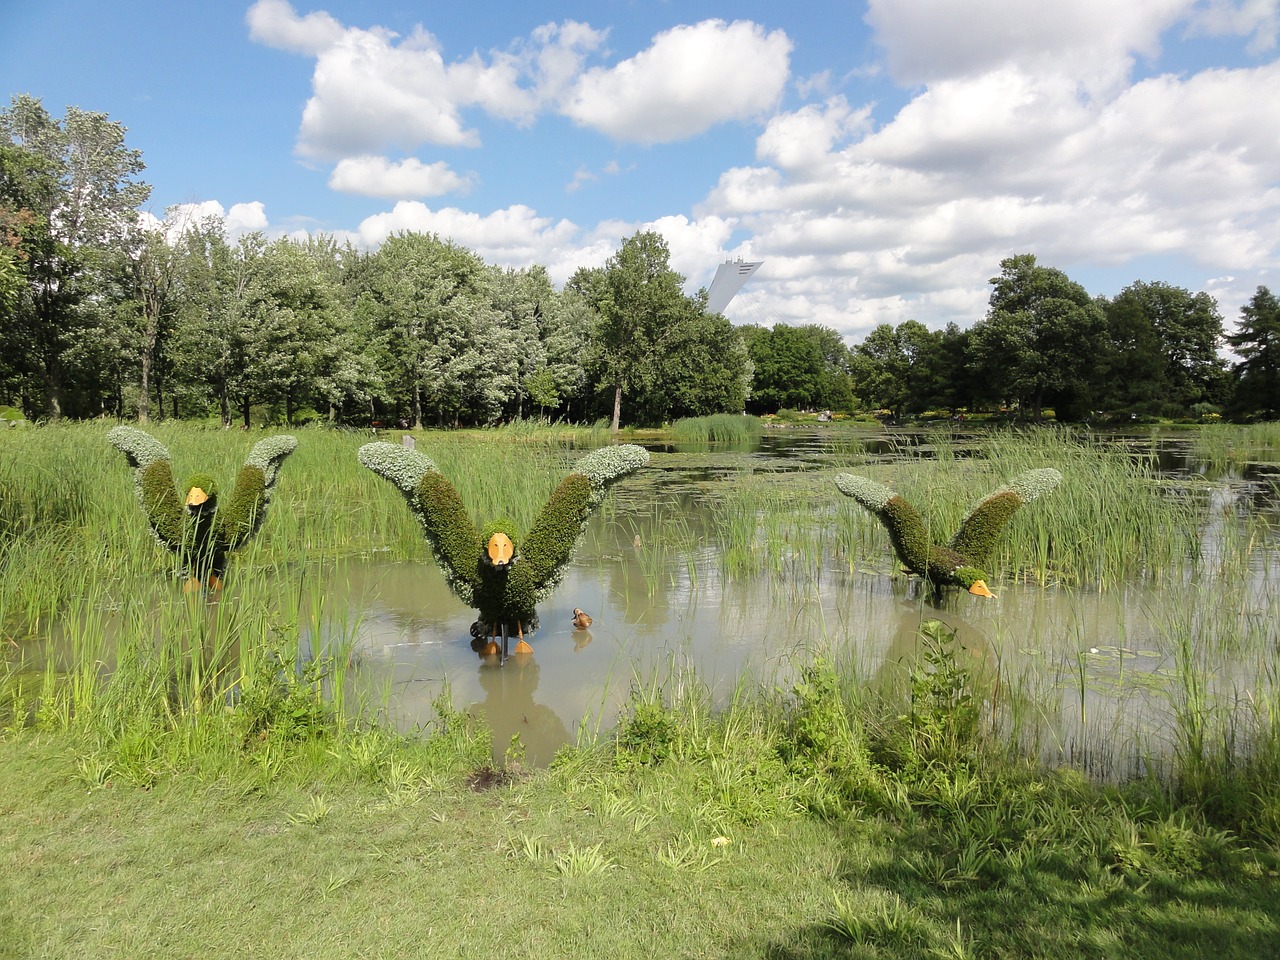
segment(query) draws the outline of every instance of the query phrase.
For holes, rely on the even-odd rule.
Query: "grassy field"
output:
[[[0,957],[131,956],[468,956],[502,950],[526,956],[907,957],[1259,957],[1280,955],[1280,710],[1272,674],[1229,716],[1205,704],[1196,651],[1203,642],[1268,650],[1269,630],[1205,598],[1187,618],[1177,761],[1167,777],[1111,786],[1088,783],[1078,772],[1030,767],[1003,734],[989,680],[970,675],[945,627],[931,625],[899,699],[873,699],[850,670],[802,663],[790,689],[745,689],[718,711],[695,675],[636,690],[616,731],[564,751],[549,769],[529,770],[516,749],[495,765],[488,730],[443,699],[433,722],[409,739],[369,722],[375,712],[344,700],[346,660],[341,644],[317,657],[301,641],[309,626],[335,613],[264,582],[302,581],[308,565],[340,555],[426,556],[424,541],[397,493],[354,461],[365,435],[308,430],[290,461],[260,537],[233,560],[227,593],[216,605],[176,592],[169,560],[146,532],[123,458],[105,444],[106,424],[0,432],[0,628],[8,654],[0,666]],[[1191,499],[1164,492],[1147,462],[1049,432],[995,438],[980,460],[939,442],[932,458],[864,465],[868,475],[889,478],[941,524],[951,524],[973,498],[1025,466],[1059,463],[1067,476],[1052,508],[1017,516],[999,565],[1006,575],[1099,588],[1137,576],[1173,582],[1203,565],[1194,545],[1201,516]],[[840,504],[818,472],[781,491],[773,477],[747,478],[720,505],[721,575],[816,576],[817,558],[835,549],[862,560],[885,549],[877,524]],[[523,428],[418,438],[478,515],[506,513],[522,526],[594,434]],[[158,425],[179,477],[203,468],[228,481],[258,435]],[[1248,563],[1258,535],[1247,532],[1222,546],[1220,578]],[[696,536],[674,514],[649,549],[681,552]],[[1213,435],[1213,448],[1237,456],[1274,437]],[[27,660],[53,626],[64,654],[33,670]]]

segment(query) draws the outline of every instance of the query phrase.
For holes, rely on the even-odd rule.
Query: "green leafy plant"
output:
[[[298,665],[278,647],[259,656],[240,687],[237,715],[244,745],[251,746],[270,739],[286,742],[298,742],[327,736],[334,729],[332,708],[323,693],[323,683],[332,666],[329,658],[317,658]]]

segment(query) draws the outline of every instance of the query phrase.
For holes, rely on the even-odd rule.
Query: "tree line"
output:
[[[478,425],[529,417],[650,424],[719,412],[884,409],[896,417],[1010,407],[1034,417],[1050,406],[1062,420],[1104,411],[1183,417],[1212,410],[1275,417],[1280,388],[1280,306],[1264,286],[1245,309],[1238,333],[1227,337],[1213,298],[1160,283],[1136,283],[1113,299],[1098,298],[1027,253],[1002,261],[987,315],[968,328],[933,331],[914,321],[878,327],[854,348],[821,324],[734,327],[723,315],[706,313],[706,291],[687,296],[660,234],[638,231],[603,266],[580,269],[558,290],[544,267],[502,268],[435,234],[398,233],[370,252],[320,236],[273,239],[256,232],[231,240],[217,217],[144,223],[138,212],[149,196],[141,154],[125,145],[125,129],[104,115],[71,108],[55,119],[36,98],[18,95],[0,115],[0,400],[30,417],[220,418],[224,423],[323,419],[352,424]],[[1241,359],[1229,365],[1218,353],[1227,343]]]

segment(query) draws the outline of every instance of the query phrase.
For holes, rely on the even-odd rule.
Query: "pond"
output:
[[[337,633],[347,639],[356,684],[399,727],[408,731],[434,718],[437,698],[447,691],[455,707],[483,713],[494,730],[494,753],[500,758],[515,735],[530,763],[543,764],[581,734],[611,728],[636,685],[698,683],[715,702],[726,703],[739,684],[789,687],[798,666],[821,654],[857,674],[866,690],[900,694],[916,655],[923,623],[936,619],[954,633],[953,653],[981,684],[993,723],[1051,764],[1070,763],[1101,777],[1123,777],[1160,764],[1177,750],[1192,711],[1200,711],[1224,737],[1274,704],[1277,674],[1279,467],[1268,463],[1229,467],[1197,461],[1185,441],[1116,435],[1101,442],[1152,451],[1171,495],[1193,497],[1200,525],[1193,558],[1173,573],[1098,587],[999,580],[994,601],[952,590],[939,596],[901,573],[884,535],[862,556],[841,532],[859,511],[831,483],[835,472],[934,456],[936,437],[900,431],[851,439],[823,431],[778,430],[749,445],[653,445],[651,466],[621,483],[591,524],[561,585],[539,609],[540,625],[530,638],[535,652],[502,663],[473,651],[468,634],[475,613],[453,597],[431,559],[406,564],[373,556],[327,564],[309,586],[341,624],[311,644],[332,647]],[[747,481],[763,484],[780,519],[749,521],[752,557],[730,542],[734,491]],[[951,435],[940,450],[948,458],[980,451],[983,438]],[[594,618],[586,631],[571,623],[574,607]],[[1054,509],[1049,499],[1023,511]]]

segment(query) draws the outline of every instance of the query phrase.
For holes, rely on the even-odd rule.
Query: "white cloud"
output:
[[[1193,34],[1206,34],[1212,36],[1247,36],[1251,38],[1246,50],[1253,54],[1259,54],[1275,49],[1280,26],[1280,0],[1208,0],[1207,5],[1196,12],[1192,19],[1191,30]]]
[[[471,182],[468,178],[458,175],[443,161],[425,164],[413,157],[394,162],[380,156],[363,155],[340,160],[332,172],[328,182],[330,188],[343,192],[394,199],[437,196],[454,192],[463,192],[470,188]]]
[[[755,119],[774,109],[788,81],[791,41],[781,29],[770,32],[751,22],[711,20],[688,26],[679,26],[657,35],[649,48],[611,68],[593,67],[579,78],[560,110],[580,125],[598,130],[616,139],[649,144],[688,138],[726,121]]]
[[[409,152],[423,144],[457,147],[479,147],[480,133],[463,119],[464,108],[477,107],[489,115],[524,126],[532,122],[545,104],[559,98],[582,67],[585,57],[603,43],[606,33],[573,21],[537,27],[529,39],[485,57],[478,53],[448,64],[438,39],[419,26],[406,38],[381,28],[363,29],[343,26],[325,12],[299,16],[286,0],[260,0],[247,13],[252,38],[260,43],[316,57],[311,97],[304,109],[296,148],[303,155],[327,160],[378,153],[390,147]]]
[[[300,18],[286,0],[259,0],[245,13],[252,39],[266,45],[295,52],[315,55],[338,41],[342,35],[344,27],[326,12],[314,12]]]
[[[506,266],[523,266],[537,262],[546,262],[544,256],[572,243],[579,229],[567,220],[554,221],[550,218],[540,217],[529,206],[515,205],[482,215],[452,207],[433,209],[418,201],[401,201],[390,211],[372,215],[361,222],[358,231],[360,245],[369,248],[377,246],[394,233],[408,231],[435,233],[473,250],[487,261]]]
[[[189,231],[193,230],[212,220],[221,221],[224,235],[233,240],[244,234],[258,230],[266,230],[269,224],[265,212],[265,205],[260,201],[233,204],[229,211],[217,200],[173,204],[166,209],[163,219],[145,211],[139,212],[139,224],[143,229],[163,231],[168,241],[173,242]]]
[[[1214,273],[1242,271],[1255,279],[1280,261],[1280,153],[1274,149],[1274,131],[1280,128],[1280,62],[1249,69],[1219,69],[1149,78],[1105,96],[1083,97],[1076,84],[1059,73],[1034,74],[1013,66],[938,81],[925,88],[879,129],[869,129],[854,109],[838,98],[776,116],[757,140],[757,165],[728,169],[694,214],[733,219],[768,266],[753,283],[770,303],[799,295],[811,317],[849,333],[864,334],[872,320],[920,319],[937,328],[951,319],[965,327],[984,314],[990,277],[1003,257],[1029,251],[1051,265],[1119,266],[1141,258],[1175,257]]]
[[[268,228],[269,222],[265,212],[265,205],[259,201],[233,204],[225,216],[226,231],[232,237],[255,231],[264,231]]]
[[[866,18],[885,50],[890,73],[903,84],[929,83],[948,78],[971,76],[1014,65],[1031,73],[1055,72],[1067,76],[1093,90],[1103,89],[1125,79],[1134,53],[1150,58],[1159,53],[1161,33],[1188,13],[1196,0],[1062,0],[1030,7],[1025,0],[869,0]]]

